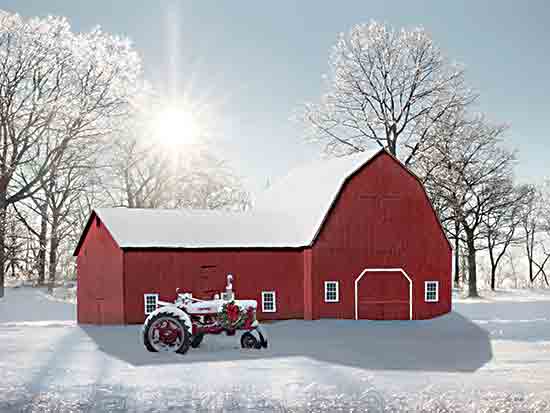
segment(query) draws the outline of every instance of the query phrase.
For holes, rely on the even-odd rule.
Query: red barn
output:
[[[213,294],[224,289],[228,272],[234,275],[233,287],[238,298],[258,300],[258,319],[321,318],[373,319],[426,319],[449,312],[451,308],[452,253],[450,245],[419,179],[396,159],[384,150],[314,163],[295,170],[267,189],[251,212],[109,208],[93,210],[76,250],[78,277],[78,321],[82,323],[141,323],[159,299],[173,301],[177,287],[199,298],[212,298]]]

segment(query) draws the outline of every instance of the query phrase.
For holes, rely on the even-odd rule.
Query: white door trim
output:
[[[355,319],[358,320],[358,284],[362,277],[368,272],[399,272],[408,280],[409,284],[409,319],[412,320],[413,318],[413,307],[412,284],[412,280],[405,271],[401,268],[365,268],[361,273],[355,280]]]

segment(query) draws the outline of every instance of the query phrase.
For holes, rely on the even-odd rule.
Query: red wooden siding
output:
[[[111,324],[124,324],[123,285],[122,271],[123,267],[123,253],[118,247],[104,226],[94,215],[89,223],[89,227],[77,257],[77,269],[78,279],[77,298],[78,302],[77,315],[78,323]]]
[[[310,320],[313,318],[313,289],[312,266],[312,252],[311,248],[308,248],[303,251],[304,266],[303,264],[303,288],[304,294],[303,298],[304,306],[304,318]]]
[[[174,300],[177,287],[184,291],[192,291],[194,295],[204,293],[204,288],[194,281],[204,274],[204,266],[215,266],[210,275],[208,283],[212,292],[222,292],[226,285],[226,275],[230,273],[234,274],[233,287],[238,299],[255,299],[258,303],[258,319],[269,319],[302,318],[304,310],[303,301],[304,292],[303,277],[303,255],[301,250],[182,250],[166,251],[144,250],[127,250],[125,254],[124,266],[125,278],[125,310],[128,323],[140,323],[144,321],[144,312],[143,293],[159,293],[161,300]],[[261,313],[261,291],[276,291],[276,313]]]
[[[450,311],[451,301],[451,250],[422,187],[418,180],[386,153],[381,153],[351,178],[344,187],[336,204],[329,214],[313,248],[313,317],[354,318],[354,282],[365,268],[402,268],[413,279],[413,319],[429,318]],[[338,303],[324,303],[324,281],[340,280],[340,299]],[[424,303],[424,280],[439,280],[439,303]]]

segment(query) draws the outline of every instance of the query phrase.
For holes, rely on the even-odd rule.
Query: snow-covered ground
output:
[[[376,411],[383,404],[385,411],[550,412],[550,299],[527,300],[525,294],[509,294],[507,299],[457,300],[453,313],[433,320],[406,322],[381,322],[342,320],[284,321],[266,324],[271,346],[266,350],[240,350],[237,337],[207,336],[202,346],[185,355],[155,354],[146,352],[139,339],[139,326],[80,326],[75,323],[75,305],[53,300],[40,291],[26,287],[7,289],[6,297],[0,300],[0,412],[135,411],[139,412],[184,411],[335,411],[339,408],[348,411]]]
[[[453,289],[453,299],[454,303],[477,303],[481,302],[483,303],[499,301],[529,302],[538,301],[550,301],[550,289],[531,289],[528,288],[524,289],[496,289],[495,291],[483,289],[479,291],[479,298],[468,298],[465,292],[460,292]]]

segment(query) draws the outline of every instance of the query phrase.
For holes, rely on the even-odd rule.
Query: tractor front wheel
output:
[[[182,354],[186,353],[189,348],[191,335],[189,330],[184,320],[170,311],[163,312],[161,311],[146,320],[143,330],[143,338],[145,347],[152,352],[176,352]]]
[[[247,349],[260,349],[262,346],[260,342],[254,335],[249,332],[245,332],[241,337],[241,347]]]
[[[192,336],[190,345],[191,345],[192,348],[198,348],[203,340],[204,336],[204,333],[200,333],[193,336]]]

